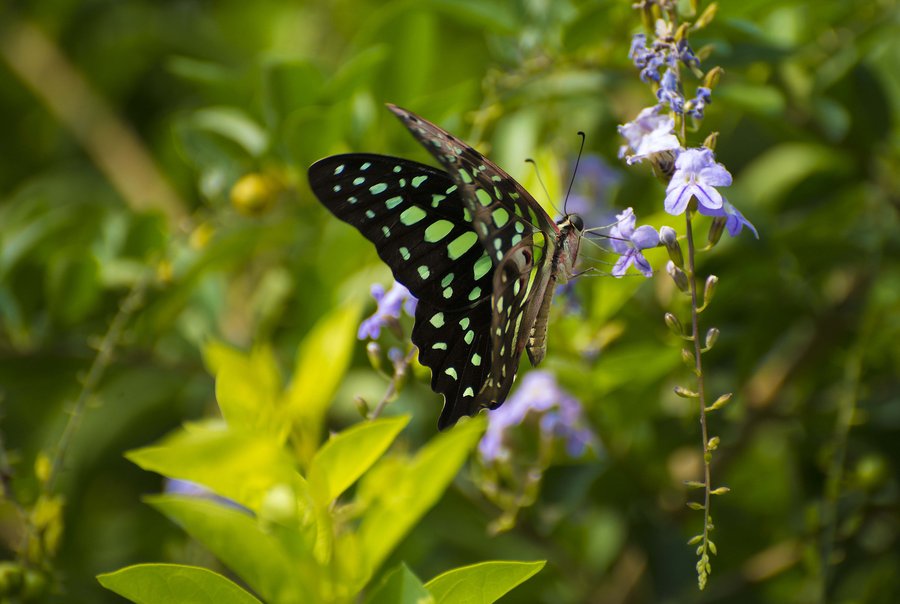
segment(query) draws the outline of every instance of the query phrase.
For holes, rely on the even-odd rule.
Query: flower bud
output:
[[[712,348],[717,340],[720,332],[718,328],[713,327],[708,330],[706,334],[705,339],[704,347],[708,350]]]
[[[356,405],[357,410],[363,418],[367,419],[369,414],[369,406],[367,402],[364,398],[360,396],[356,396],[354,399],[355,407]]]
[[[682,348],[682,360],[686,366],[692,369],[695,369],[696,363],[693,352],[686,348]]]
[[[713,404],[706,408],[706,411],[714,411],[719,409],[723,407],[730,401],[733,396],[733,393],[726,393],[717,398],[717,400]]]
[[[278,524],[287,524],[297,517],[297,504],[296,497],[291,487],[286,484],[277,484],[271,488],[264,494],[259,513],[261,518]]]
[[[713,297],[719,280],[716,275],[711,275],[707,277],[704,288],[703,297],[703,307],[709,305]]]
[[[682,398],[697,398],[700,396],[697,392],[689,390],[685,388],[677,385],[674,389],[676,395]]]
[[[719,444],[720,440],[719,436],[715,436],[710,438],[707,444],[707,451],[711,451],[716,450]]]
[[[703,79],[703,85],[711,91],[715,89],[725,71],[721,67],[717,66],[707,72]]]
[[[682,324],[678,318],[672,313],[666,313],[664,317],[665,323],[674,334],[680,336],[684,335],[684,329]]]
[[[664,226],[660,228],[660,240],[665,246],[672,262],[679,268],[683,268],[684,264],[683,253],[677,238],[677,234],[675,230],[668,226]]]
[[[708,235],[708,242],[710,246],[714,246],[719,240],[725,228],[727,218],[724,216],[718,216],[713,218]]]
[[[715,151],[718,136],[719,132],[711,132],[706,138],[703,143],[703,147],[710,149],[711,151]]]
[[[718,10],[718,2],[711,2],[706,8],[694,24],[694,29],[702,29],[712,22]]]
[[[689,290],[689,285],[687,276],[683,270],[675,265],[671,260],[667,263],[666,268],[667,272],[681,291],[687,293]]]
[[[376,341],[369,341],[366,347],[366,351],[371,365],[376,371],[382,371],[382,366],[381,349],[379,345]]]
[[[674,39],[676,43],[686,38],[691,27],[689,23],[683,23],[678,29],[675,34]]]
[[[724,487],[719,487],[711,491],[710,492],[711,495],[719,495],[726,494],[730,492],[730,487],[726,487],[722,486]]]

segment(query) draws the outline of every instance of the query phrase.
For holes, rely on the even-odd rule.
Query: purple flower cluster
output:
[[[629,165],[649,159],[657,172],[669,178],[664,205],[666,211],[673,215],[684,214],[692,199],[697,200],[697,211],[701,214],[724,220],[730,236],[737,236],[745,226],[758,238],[757,230],[716,188],[731,186],[732,176],[724,166],[716,161],[712,150],[706,147],[684,148],[675,133],[676,116],[687,116],[702,120],[707,105],[711,104],[711,90],[709,86],[698,86],[694,98],[685,100],[678,67],[679,62],[698,75],[700,62],[685,38],[676,42],[671,26],[661,19],[657,22],[654,42],[648,47],[646,34],[638,33],[633,37],[629,56],[641,71],[641,80],[655,83],[658,104],[642,110],[634,120],[618,127],[626,142],[618,153]],[[652,272],[641,251],[659,244],[658,234],[650,227],[635,228],[635,215],[630,208],[618,216],[619,220],[610,232],[614,251],[621,255],[612,272],[616,276],[622,276],[630,265],[648,277]]]
[[[488,427],[478,446],[481,459],[486,463],[505,462],[511,458],[512,452],[508,443],[510,430],[522,424],[528,419],[536,419],[542,440],[563,442],[568,455],[573,458],[579,457],[590,448],[596,449],[598,445],[597,437],[586,425],[581,405],[575,398],[560,388],[552,374],[545,371],[532,371],[524,377],[513,395],[509,397],[503,406],[489,414]]]
[[[395,282],[387,293],[383,286],[377,283],[372,285],[371,294],[378,304],[375,313],[360,324],[358,331],[359,340],[370,339],[377,339],[380,335],[381,329],[400,319],[401,307],[409,316],[414,316],[417,301],[403,284]]]

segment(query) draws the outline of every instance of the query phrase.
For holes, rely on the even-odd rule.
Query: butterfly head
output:
[[[582,218],[576,214],[567,214],[558,223],[560,230],[564,230],[568,226],[580,233],[584,228],[584,223]]]

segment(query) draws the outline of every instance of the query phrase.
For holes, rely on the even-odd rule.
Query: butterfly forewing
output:
[[[393,105],[388,105],[389,109],[397,115],[415,137],[443,166],[459,187],[464,202],[472,213],[474,228],[495,264],[499,263],[507,251],[536,232],[559,234],[557,226],[527,191],[501,168],[453,135],[418,116]]]
[[[395,278],[409,289],[415,297],[442,310],[472,305],[490,296],[492,285],[492,265],[472,229],[468,211],[459,198],[456,185],[446,174],[423,164],[397,158],[371,154],[348,154],[328,157],[310,167],[310,185],[323,204],[339,218],[355,227],[375,245],[377,252],[392,270]]]

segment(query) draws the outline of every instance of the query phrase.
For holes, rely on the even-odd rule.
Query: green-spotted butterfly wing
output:
[[[432,388],[446,397],[438,428],[445,429],[464,415],[472,415],[483,407],[495,408],[505,400],[513,381],[521,354],[527,343],[533,342],[536,322],[546,331],[547,289],[557,274],[558,254],[543,253],[549,245],[554,249],[563,241],[560,230],[524,189],[497,166],[442,129],[413,114],[389,105],[419,140],[435,155],[448,172],[407,160],[372,154],[350,154],[328,157],[309,168],[310,187],[325,206],[339,218],[352,225],[375,244],[379,256],[388,264],[394,275],[419,300],[412,335],[421,362],[432,369]],[[578,251],[576,238],[571,261]]]

